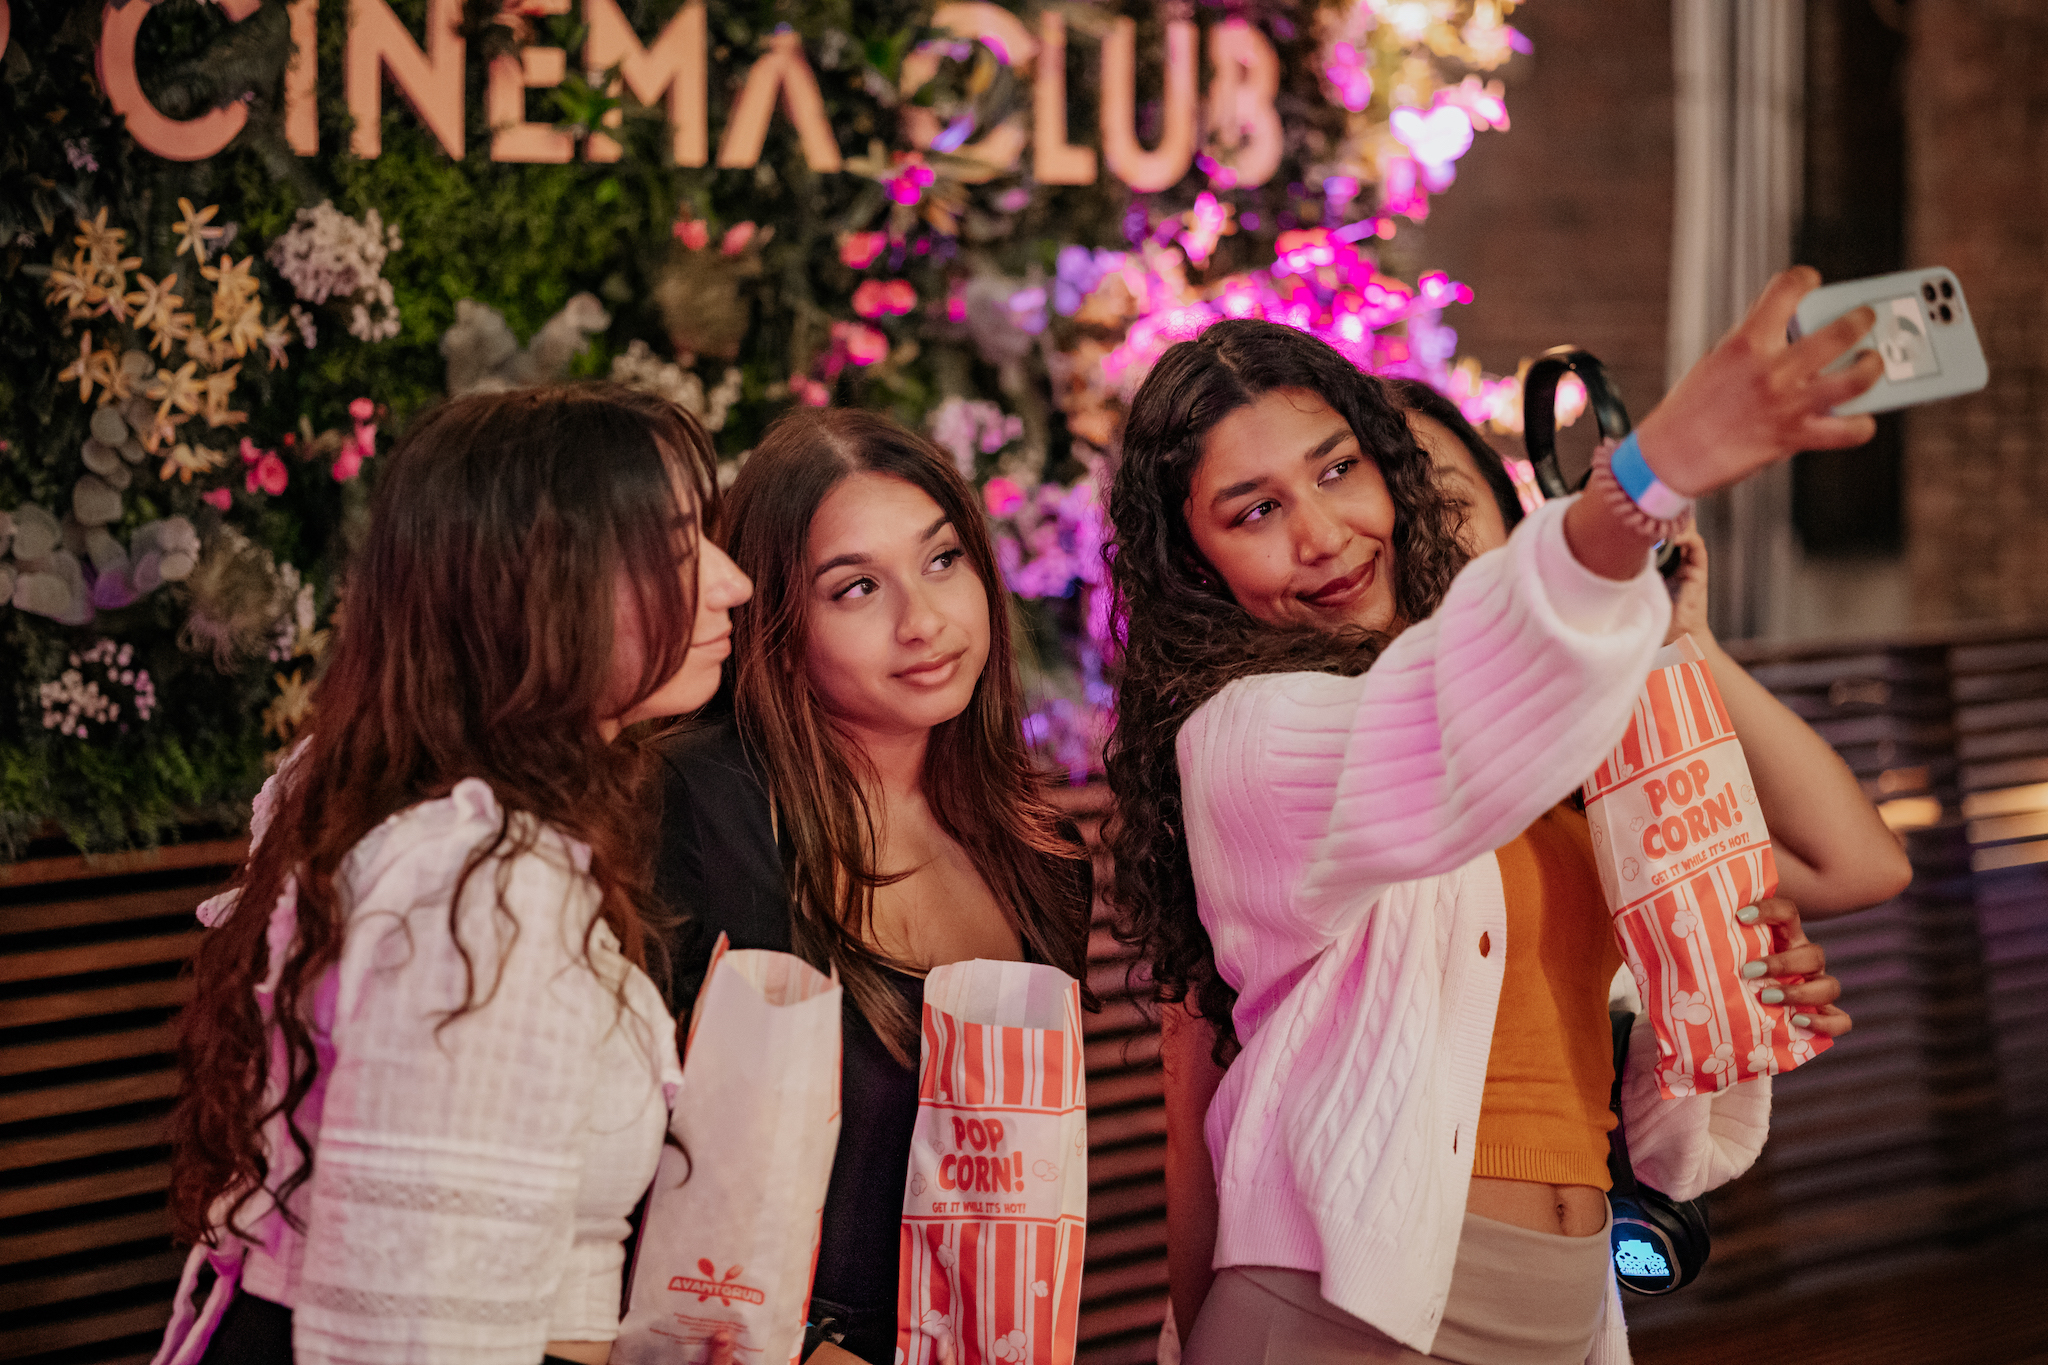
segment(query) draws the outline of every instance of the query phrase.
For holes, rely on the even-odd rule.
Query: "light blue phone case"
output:
[[[1876,324],[1855,349],[1875,349],[1885,361],[1885,375],[1870,390],[1833,410],[1838,415],[1882,412],[1976,391],[1988,383],[1988,368],[1958,280],[1948,268],[1929,267],[1827,285],[1809,292],[1799,303],[1790,332],[1795,337],[1808,335],[1865,303],[1878,312]],[[1939,311],[1945,307],[1951,316],[1945,322]]]

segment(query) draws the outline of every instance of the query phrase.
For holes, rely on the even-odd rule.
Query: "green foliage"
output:
[[[333,602],[350,517],[361,517],[362,484],[338,486],[311,455],[316,433],[348,430],[350,402],[366,396],[381,406],[382,444],[444,392],[442,339],[463,299],[495,307],[523,340],[584,290],[603,299],[614,321],[576,363],[576,374],[602,374],[636,340],[670,356],[688,339],[659,304],[665,282],[694,266],[677,227],[701,220],[713,254],[734,225],[773,228],[729,260],[704,257],[693,268],[724,278],[742,339],[735,357],[682,355],[711,387],[736,364],[743,393],[718,439],[735,456],[790,402],[791,377],[822,376],[836,401],[884,408],[913,424],[946,395],[995,398],[1025,413],[1054,475],[1070,440],[1047,402],[1041,348],[1001,357],[947,306],[977,280],[1044,284],[1064,243],[1122,247],[1183,213],[1210,182],[1198,171],[1166,194],[1131,196],[1106,173],[1092,186],[1037,186],[1028,164],[970,184],[956,158],[930,156],[939,180],[916,206],[892,204],[885,184],[905,102],[986,128],[1016,112],[1028,120],[1031,90],[980,48],[953,55],[907,102],[896,90],[906,56],[932,34],[930,0],[710,0],[711,147],[766,37],[785,24],[801,34],[849,170],[821,176],[806,166],[793,127],[778,113],[755,168],[676,167],[665,113],[582,73],[527,97],[527,116],[586,139],[616,110],[624,155],[614,163],[495,164],[483,112],[487,59],[525,43],[567,48],[580,67],[581,17],[542,18],[521,31],[498,22],[499,0],[470,0],[464,156],[451,158],[386,82],[379,159],[352,156],[341,78],[348,4],[323,4],[318,15],[318,157],[297,158],[284,141],[281,81],[292,56],[284,0],[270,0],[240,25],[198,0],[165,0],[142,27],[137,61],[146,93],[171,118],[246,99],[246,128],[219,156],[183,164],[142,152],[107,105],[93,67],[102,9],[97,0],[14,4],[12,36],[0,65],[0,505],[67,506],[90,411],[57,375],[76,355],[79,329],[44,301],[49,264],[82,218],[106,208],[152,276],[174,267],[179,198],[214,205],[278,307],[294,295],[261,254],[304,211],[325,202],[360,220],[373,209],[404,241],[383,266],[402,322],[396,338],[372,343],[349,336],[339,307],[311,307],[320,340],[276,373],[248,363],[237,401],[259,446],[297,437],[289,487],[276,498],[235,489],[230,521]],[[15,856],[53,824],[82,849],[154,843],[195,818],[233,821],[265,769],[264,709],[276,695],[273,661],[247,658],[227,668],[179,644],[190,602],[174,585],[79,628],[0,605],[0,855]],[[1309,7],[1256,3],[1242,11],[1279,49],[1290,144],[1281,172],[1262,189],[1221,193],[1262,226],[1223,240],[1211,274],[1264,258],[1275,234],[1319,212],[1303,182],[1343,129],[1317,89]],[[162,706],[127,733],[76,741],[44,727],[38,693],[71,655],[102,635],[132,642],[149,663]],[[1140,92],[1162,88],[1163,16],[1125,0],[1069,15],[1068,86],[1074,140],[1093,142],[1096,45],[1108,17],[1125,7],[1139,20]],[[853,292],[867,279],[906,279],[919,297],[911,314],[867,320],[889,336],[890,359],[870,366],[830,364],[834,323],[851,323]],[[124,499],[123,535],[156,516],[188,514],[207,536],[223,522],[189,487],[156,480],[153,460]],[[650,44],[682,0],[621,0],[641,42]],[[887,231],[892,244],[864,270],[841,263],[843,234]],[[422,33],[427,0],[390,0],[411,33]],[[1045,634],[1072,603],[1033,606],[1034,630]],[[185,261],[188,306],[203,288]],[[1027,0],[1018,13],[1035,31],[1039,8]]]

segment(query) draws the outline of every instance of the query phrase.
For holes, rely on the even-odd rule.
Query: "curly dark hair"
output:
[[[1415,622],[1433,613],[1465,559],[1457,541],[1461,513],[1434,478],[1431,458],[1415,442],[1399,403],[1380,380],[1362,372],[1329,345],[1286,326],[1255,320],[1226,320],[1165,352],[1132,401],[1109,499],[1113,631],[1124,647],[1117,717],[1105,760],[1116,807],[1105,836],[1114,857],[1113,897],[1121,940],[1137,947],[1154,998],[1163,1004],[1188,1000],[1218,1029],[1217,1060],[1223,1062],[1236,1041],[1231,1016],[1237,993],[1216,971],[1211,942],[1197,915],[1195,888],[1186,843],[1175,742],[1184,721],[1228,683],[1243,677],[1280,672],[1363,673],[1392,637],[1355,628],[1327,631],[1264,624],[1240,607],[1196,546],[1183,512],[1210,431],[1227,415],[1278,389],[1310,390],[1348,421],[1362,448],[1377,464],[1395,508],[1393,583],[1398,622]]]

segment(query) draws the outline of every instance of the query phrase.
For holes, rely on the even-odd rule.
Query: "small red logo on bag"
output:
[[[736,1282],[744,1270],[741,1265],[733,1265],[720,1277],[715,1263],[706,1258],[700,1258],[697,1264],[703,1278],[681,1275],[673,1277],[667,1286],[671,1291],[697,1294],[700,1304],[717,1297],[725,1307],[730,1307],[734,1301],[757,1305],[766,1302],[763,1291]]]

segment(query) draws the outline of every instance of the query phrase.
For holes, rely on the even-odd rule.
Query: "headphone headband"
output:
[[[1555,447],[1555,391],[1565,372],[1576,373],[1584,385],[1602,437],[1619,440],[1631,430],[1631,422],[1619,394],[1598,359],[1588,352],[1566,344],[1547,351],[1531,365],[1523,380],[1524,437],[1527,454],[1533,464],[1539,487],[1546,498],[1562,497],[1574,490],[1567,486],[1558,465]]]

